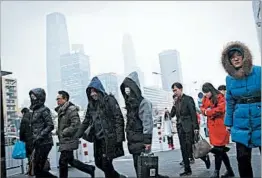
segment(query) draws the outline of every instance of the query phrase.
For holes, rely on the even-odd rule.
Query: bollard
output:
[[[159,142],[160,146],[160,150],[163,151],[163,144],[162,146],[163,142],[162,144],[162,138],[161,125],[159,122],[157,125],[158,130]]]

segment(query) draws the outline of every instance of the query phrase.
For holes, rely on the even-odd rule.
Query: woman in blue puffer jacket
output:
[[[226,78],[226,85],[227,89],[226,94],[226,113],[225,124],[227,127],[227,129],[231,131],[232,141],[236,143],[238,167],[240,177],[245,177],[252,178],[253,174],[251,162],[251,154],[252,148],[259,147],[261,150],[261,66],[256,66],[252,64],[252,56],[250,51],[246,45],[240,42],[230,42],[222,52],[222,64],[228,75]]]

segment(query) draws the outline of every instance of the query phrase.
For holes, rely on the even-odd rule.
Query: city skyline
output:
[[[123,65],[121,45],[123,34],[130,33],[134,42],[138,67],[140,67],[145,74],[145,80],[146,86],[150,86],[155,85],[155,80],[152,71],[160,72],[160,68],[158,65],[158,54],[162,51],[168,49],[176,49],[180,52],[182,65],[184,83],[189,83],[196,80],[203,79],[206,81],[211,81],[215,85],[224,84],[226,74],[220,65],[220,53],[223,47],[228,41],[235,40],[239,40],[245,42],[250,48],[254,56],[254,64],[261,65],[259,48],[253,14],[251,2],[149,2],[109,2],[105,3],[83,2],[70,2],[66,3],[60,2],[3,2],[1,8],[1,15],[2,23],[1,27],[2,37],[1,41],[3,45],[1,46],[2,56],[2,66],[4,70],[9,70],[14,72],[13,77],[18,79],[19,103],[28,97],[28,92],[31,88],[38,87],[46,87],[45,41],[45,17],[48,13],[55,12],[60,12],[66,15],[69,37],[71,44],[84,44],[85,48],[86,54],[90,56],[91,76],[101,73],[114,72],[121,74],[124,72],[124,67],[118,67]],[[207,65],[216,66],[209,68],[199,69]],[[21,66],[24,66],[30,70],[21,70]],[[231,7],[234,7],[234,15],[231,14]],[[198,71],[191,75],[193,70]],[[199,19],[194,22],[194,18]]]

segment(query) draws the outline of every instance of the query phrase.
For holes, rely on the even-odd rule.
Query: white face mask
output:
[[[126,87],[125,90],[126,95],[130,95],[131,90],[130,89],[129,87]]]

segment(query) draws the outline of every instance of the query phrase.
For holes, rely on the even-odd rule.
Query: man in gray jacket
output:
[[[126,77],[120,87],[123,96],[125,100],[126,107],[127,113],[126,134],[128,145],[129,152],[133,155],[134,167],[137,174],[138,164],[138,158],[142,152],[147,152],[151,151],[152,138],[153,132],[153,124],[152,107],[152,103],[148,100],[143,97],[141,92],[140,85],[137,72],[133,72]],[[165,176],[158,175],[159,178]]]
[[[59,161],[59,168],[60,178],[68,178],[68,164],[86,173],[91,175],[91,177],[94,177],[95,169],[95,167],[91,165],[85,164],[78,160],[74,159],[73,151],[77,149],[78,149],[78,144],[79,140],[76,136],[76,134],[79,128],[80,124],[80,118],[78,112],[78,107],[76,107],[73,103],[69,102],[69,94],[65,91],[60,91],[58,92],[57,101],[58,107],[54,108],[58,114],[58,128],[57,133],[59,140],[59,150],[61,153]]]

